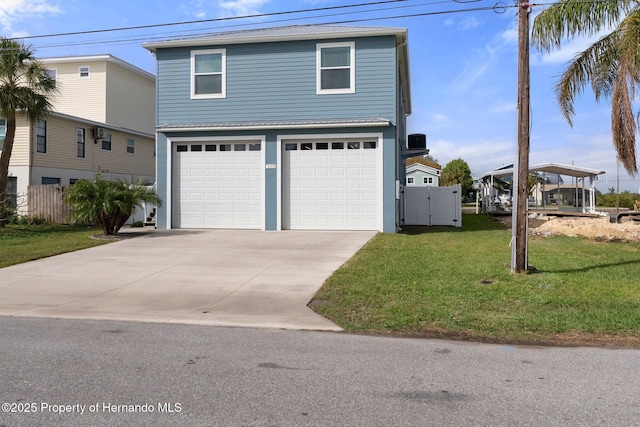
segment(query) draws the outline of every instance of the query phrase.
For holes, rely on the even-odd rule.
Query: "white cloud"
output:
[[[2,32],[10,37],[23,37],[28,34],[23,31],[16,30],[14,27],[16,23],[35,16],[48,15],[54,15],[63,12],[58,5],[52,3],[47,0],[2,0],[2,5],[0,8],[0,25]]]
[[[465,30],[476,28],[480,26],[480,21],[475,18],[475,17],[465,19],[458,24],[458,28]]]
[[[473,176],[481,176],[491,170],[513,163],[516,152],[515,143],[508,141],[492,140],[455,141],[447,140],[437,140],[432,142],[428,141],[427,145],[431,153],[443,166],[453,159],[461,158],[469,165]]]
[[[259,9],[271,0],[190,0],[180,6],[180,7],[187,15],[192,16],[198,19],[205,19],[213,17],[222,17],[241,16],[259,14],[263,12]]]
[[[224,11],[223,15],[239,16],[259,14],[261,7],[269,2],[269,0],[221,0],[217,2],[219,7]]]
[[[494,35],[492,39],[485,45],[483,49],[476,49],[474,53],[468,58],[466,68],[455,78],[451,86],[452,90],[458,93],[464,93],[474,86],[477,80],[483,76],[494,67],[495,63],[501,58],[501,54],[506,50],[517,44],[517,38],[512,38],[513,26],[512,22],[507,29]]]

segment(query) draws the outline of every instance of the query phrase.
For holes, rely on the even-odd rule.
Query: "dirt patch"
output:
[[[528,220],[530,234],[534,236],[550,236],[554,235],[581,236],[598,241],[611,242],[640,242],[640,222],[630,220],[620,223],[611,223],[608,216],[595,218],[583,217],[551,217],[539,216]],[[504,223],[506,227],[511,227],[511,216],[497,218],[500,222]]]

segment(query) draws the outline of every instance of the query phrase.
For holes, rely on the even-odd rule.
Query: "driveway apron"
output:
[[[309,309],[307,305],[326,279],[376,234],[372,231],[293,231],[271,232],[248,230],[130,230],[125,232],[128,237],[113,243],[0,269],[0,315],[11,316],[81,319],[101,319],[207,325],[339,331],[340,327]]]

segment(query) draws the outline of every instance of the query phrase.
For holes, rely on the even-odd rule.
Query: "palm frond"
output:
[[[532,44],[542,52],[548,52],[561,46],[562,41],[581,35],[592,36],[603,30],[616,26],[625,15],[636,5],[635,1],[628,0],[614,1],[594,1],[586,2],[582,0],[561,0],[540,13],[534,20],[531,37]]]
[[[627,172],[632,176],[637,174],[636,149],[635,151],[637,126],[634,115],[632,103],[635,96],[635,90],[634,73],[628,62],[623,58],[620,62],[613,88],[611,100],[612,106],[611,126],[612,130],[613,144],[617,152],[617,157]]]

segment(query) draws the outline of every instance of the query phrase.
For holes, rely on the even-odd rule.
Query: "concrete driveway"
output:
[[[338,326],[309,309],[307,305],[327,277],[363,246],[376,232],[346,232],[292,231],[274,232],[239,230],[154,230],[136,231],[132,229],[124,232],[139,234],[114,243],[0,269],[0,315],[11,316],[80,319],[97,319],[313,330],[342,330]]]

